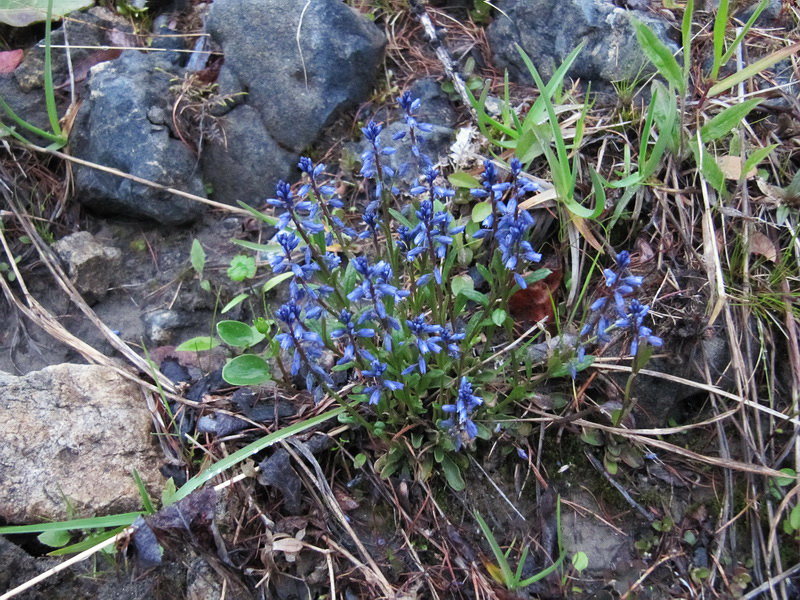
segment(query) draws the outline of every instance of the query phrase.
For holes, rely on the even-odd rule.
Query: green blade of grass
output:
[[[488,525],[477,510],[474,513],[482,533],[489,544],[492,551],[499,566],[506,586],[508,587],[512,586],[515,579],[510,566],[496,539]]]
[[[144,514],[141,511],[101,517],[84,518],[58,522],[46,523],[30,525],[0,527],[0,535],[5,535],[35,533],[41,533],[47,531],[56,531],[90,529],[94,529],[110,527],[128,526],[139,516]]]
[[[746,80],[767,69],[776,63],[800,52],[800,41],[781,49],[755,62],[738,72],[724,79],[710,88],[707,94],[709,98],[713,97],[728,90],[739,83]]]
[[[732,44],[721,58],[721,67],[724,67],[727,63],[744,37],[752,27],[756,20],[769,4],[770,0],[762,0],[734,40]]]
[[[174,498],[176,502],[187,496],[202,485],[253,455],[278,442],[336,417],[346,411],[346,407],[339,407],[316,416],[283,428],[249,444],[236,452],[219,461],[209,468],[190,479],[177,491]]]
[[[720,0],[715,19],[713,31],[713,64],[710,78],[715,81],[718,76],[721,65],[721,58],[723,53],[725,33],[728,20],[728,14],[729,0]]]

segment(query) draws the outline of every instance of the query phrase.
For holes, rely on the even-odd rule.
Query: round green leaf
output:
[[[499,308],[494,310],[491,317],[494,324],[498,326],[502,326],[505,321],[507,317],[507,314],[505,310]]]
[[[231,260],[230,266],[227,271],[229,278],[234,281],[242,281],[245,279],[254,277],[256,274],[256,267],[255,260],[252,256],[240,255],[236,255]]]
[[[480,188],[481,184],[479,180],[470,174],[463,172],[457,172],[448,176],[448,180],[454,187],[465,188]]]
[[[588,565],[588,557],[585,552],[579,550],[572,558],[572,563],[574,568],[579,572],[583,571]]]
[[[246,354],[234,358],[227,363],[223,369],[222,374],[224,380],[230,384],[239,386],[258,385],[270,380],[271,376],[268,363],[262,358],[258,356]]]
[[[234,347],[241,347],[245,348],[253,346],[263,340],[265,336],[253,327],[239,321],[227,320],[229,321],[222,321],[217,324],[217,331],[220,337],[227,344]]]
[[[472,279],[469,275],[465,274],[461,274],[454,277],[451,281],[451,288],[454,296],[458,296],[463,290],[474,290],[474,283]]]
[[[476,203],[473,207],[471,218],[472,222],[479,223],[486,219],[492,212],[492,207],[491,202],[487,201]]]

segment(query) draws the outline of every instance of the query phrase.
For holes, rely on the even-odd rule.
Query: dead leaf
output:
[[[17,50],[13,50],[0,52],[0,74],[9,74],[13,72],[22,61],[24,54],[23,50],[19,49]]]
[[[333,489],[334,495],[339,505],[343,512],[349,512],[359,508],[360,505],[356,499],[345,491],[341,486],[335,486]]]
[[[273,551],[279,551],[287,553],[299,553],[303,548],[303,542],[292,537],[285,537],[279,538],[275,537],[272,547]]]
[[[778,255],[778,251],[773,241],[766,235],[760,232],[756,232],[750,236],[750,253],[763,256],[765,259],[774,263],[777,262]]]
[[[509,300],[509,311],[513,319],[518,323],[536,323],[544,319],[552,325],[554,318],[552,295],[558,288],[561,282],[562,274],[562,268],[553,268],[550,274],[542,280],[528,285],[527,289],[522,289],[513,294]]]
[[[721,170],[727,179],[738,181],[741,176],[743,165],[741,157],[727,155],[718,157],[717,156],[716,160]],[[757,172],[756,168],[754,166],[745,176],[746,179],[751,179],[756,176]]]

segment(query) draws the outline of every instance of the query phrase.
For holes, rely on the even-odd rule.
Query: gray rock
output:
[[[277,181],[293,171],[298,154],[317,139],[320,132],[341,110],[367,98],[386,41],[377,27],[339,0],[318,0],[309,4],[304,0],[219,0],[213,4],[207,22],[207,29],[213,40],[224,48],[225,60],[218,82],[220,95],[237,97],[239,104],[227,109],[227,143],[211,142],[208,150],[212,156],[204,161],[205,169],[214,185],[216,200],[232,203],[237,200],[260,201],[272,194]],[[228,161],[221,163],[223,154],[229,154]]]
[[[119,249],[113,247],[101,245],[89,232],[83,231],[66,236],[58,241],[54,247],[60,258],[66,263],[69,277],[83,297],[91,304],[104,297],[108,291],[114,277],[115,272],[121,262],[122,255]]]
[[[166,186],[183,190],[199,196],[205,196],[195,157],[188,148],[172,136],[166,125],[151,122],[147,115],[160,114],[158,108],[170,113],[170,87],[175,68],[162,56],[127,50],[115,61],[103,63],[92,68],[89,83],[89,92],[82,105],[74,126],[71,146],[76,157],[121,171]],[[203,208],[201,204],[124,178],[87,167],[76,166],[76,198],[91,209],[104,214],[116,214],[133,218],[147,218],[167,226],[189,223],[199,216]]]
[[[507,68],[512,79],[521,82],[533,82],[514,44],[520,44],[546,81],[581,41],[587,42],[568,73],[568,77],[597,82],[630,81],[655,71],[640,49],[630,18],[635,18],[650,26],[661,40],[674,52],[679,48],[668,36],[669,24],[650,13],[629,11],[618,7],[610,0],[503,0],[496,4],[499,10],[486,32],[497,66]]]
[[[277,144],[266,129],[258,111],[250,105],[240,105],[218,120],[225,135],[225,144],[210,140],[202,154],[202,165],[206,180],[212,185],[214,199],[234,205],[239,200],[254,205],[269,197],[274,197],[275,185],[278,180],[288,180],[296,169],[298,154],[287,151]]]
[[[166,345],[173,341],[175,331],[194,325],[196,321],[194,315],[182,311],[166,309],[161,309],[146,314],[143,317],[146,335],[150,341],[157,345]]]
[[[19,377],[0,372],[0,481],[0,518],[19,524],[43,520],[63,520],[69,516],[84,517],[137,510],[142,504],[130,470],[136,469],[151,492],[159,491],[164,482],[159,470],[161,456],[151,432],[151,419],[138,386],[107,367],[64,364],[54,366]]]

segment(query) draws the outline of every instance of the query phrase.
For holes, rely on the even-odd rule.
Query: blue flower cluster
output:
[[[424,136],[433,128],[417,119],[420,102],[406,92],[398,100],[407,129],[393,136],[393,141],[406,140],[418,165],[400,165],[397,170],[418,169],[422,176],[404,194],[397,188],[396,172],[387,158],[397,151],[382,143],[383,126],[371,121],[361,129],[368,147],[361,155],[361,175],[368,182],[359,231],[345,222],[344,204],[331,184],[325,180],[325,166],[303,156],[297,164],[304,178],[295,195],[289,183],[279,181],[275,197],[266,203],[277,210],[279,232],[274,240],[279,249],[267,258],[274,274],[291,274],[289,300],[275,312],[281,331],[275,338],[283,355],[291,359],[290,375],[304,375],[306,386],[318,398],[333,391],[331,373],[322,363],[335,363],[334,370],[348,370],[361,383],[359,390],[370,404],[385,412],[416,393],[415,410],[431,410],[422,402],[442,391],[418,385],[438,385],[442,378],[460,379],[457,400],[438,408],[447,416],[438,425],[450,435],[457,451],[476,437],[478,429],[473,419],[482,400],[459,370],[464,369],[466,331],[457,328],[449,313],[453,298],[448,275],[454,261],[453,248],[469,219],[456,220],[448,208],[455,194],[423,148]],[[489,198],[493,209],[473,238],[486,238],[484,247],[499,254],[501,267],[522,288],[527,287],[523,275],[530,264],[541,260],[527,239],[535,220],[519,204],[538,187],[523,176],[521,162],[512,160],[509,180],[505,182],[492,162],[485,161],[481,188],[471,191],[476,198]],[[388,206],[389,200],[397,204],[402,217]]]
[[[527,239],[529,231],[535,223],[533,216],[526,210],[520,209],[519,204],[527,195],[538,190],[538,184],[521,178],[522,166],[518,158],[511,160],[511,181],[499,182],[494,164],[489,160],[485,161],[481,181],[482,187],[470,190],[475,198],[489,198],[492,205],[491,213],[482,222],[482,229],[474,234],[472,238],[494,237],[501,254],[502,262],[505,268],[512,273],[515,281],[521,289],[527,289],[527,284],[519,272],[520,268],[541,260],[541,254],[535,252]]]
[[[447,413],[452,414],[452,417],[441,421],[440,425],[449,430],[455,441],[456,450],[460,449],[464,442],[468,442],[477,436],[478,430],[476,425],[471,418],[472,414],[478,406],[483,405],[483,399],[474,395],[472,386],[468,381],[466,377],[462,377],[459,388],[456,403],[442,406],[442,410]]]
[[[605,293],[594,301],[589,307],[589,317],[579,333],[580,342],[575,357],[568,366],[571,376],[575,378],[578,368],[585,358],[585,343],[598,341],[606,344],[611,341],[610,333],[617,330],[629,332],[630,337],[630,356],[635,356],[641,345],[645,344],[655,347],[660,347],[664,344],[662,339],[652,334],[652,330],[643,323],[650,309],[648,305],[644,305],[632,295],[643,285],[643,277],[632,275],[630,271],[630,255],[628,251],[622,251],[615,255],[615,267],[604,269],[605,285]]]

